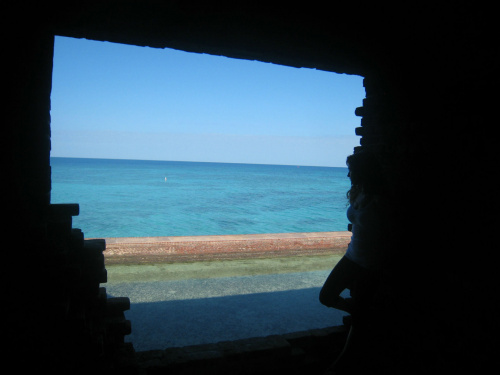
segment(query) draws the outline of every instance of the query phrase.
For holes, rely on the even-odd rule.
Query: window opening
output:
[[[290,233],[346,231],[345,193],[349,185],[344,159],[359,142],[353,131],[359,122],[353,110],[360,105],[364,94],[360,77],[200,54],[56,37],[52,94],[51,129],[52,203],[80,203],[80,215],[74,218],[74,227],[81,228],[87,238],[108,238],[108,247],[117,238],[135,238],[136,242],[148,236],[151,251],[159,237],[235,235],[235,241],[243,235],[261,235],[261,244],[293,238]],[[220,327],[236,306],[239,311],[268,303],[267,294],[279,299],[311,299],[311,289],[324,280],[322,273],[307,273],[308,268],[317,270],[324,257],[277,257],[275,251],[256,259],[214,258],[218,261],[195,262],[197,254],[191,253],[165,264],[160,260],[144,265],[107,265],[109,275],[108,292],[129,296],[133,304],[130,314],[138,317],[150,314],[152,306],[157,323],[165,307],[171,311],[163,318],[173,322],[172,309],[206,312],[207,300],[214,304],[213,329],[206,339],[215,341],[218,332],[229,331]],[[146,319],[132,318],[134,347],[146,350],[158,345],[146,339],[148,330]],[[160,347],[194,344],[184,331],[173,343],[164,342]],[[200,318],[193,314],[192,318],[182,317],[186,329]],[[199,251],[207,242],[200,241],[188,249]],[[256,330],[244,333],[240,326],[240,335],[259,334]],[[156,246],[167,246],[158,239]],[[288,233],[282,236],[268,236],[277,233]]]

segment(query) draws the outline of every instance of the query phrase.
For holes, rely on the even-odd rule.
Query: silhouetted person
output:
[[[378,289],[381,269],[384,258],[384,238],[387,232],[384,201],[387,191],[387,182],[381,166],[377,161],[376,155],[369,152],[361,151],[348,157],[346,163],[349,169],[349,176],[351,180],[351,187],[347,194],[350,205],[347,210],[347,216],[352,225],[352,237],[346,253],[333,269],[321,290],[319,297],[321,303],[327,306],[345,311],[351,314],[352,322],[348,338],[343,351],[332,367],[336,373],[342,373],[342,369],[350,369],[361,365],[370,368],[370,364],[366,355],[371,346],[375,345],[373,330],[373,319],[376,314],[371,314],[375,294]],[[339,295],[346,289],[350,290],[351,298],[344,298]]]

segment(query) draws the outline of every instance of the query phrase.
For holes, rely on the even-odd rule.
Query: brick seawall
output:
[[[344,253],[350,240],[351,233],[347,231],[336,232],[290,233],[234,235],[157,237],[106,238],[106,247],[105,256],[107,265],[120,264],[139,264],[184,262],[257,258],[264,258],[294,256],[305,256],[337,254]]]

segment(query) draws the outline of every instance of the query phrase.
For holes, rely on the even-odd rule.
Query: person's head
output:
[[[366,151],[359,151],[347,157],[346,164],[349,170],[349,176],[351,180],[351,188],[347,195],[351,204],[361,192],[367,195],[382,195],[386,186],[386,180],[384,172],[378,156],[374,152]]]

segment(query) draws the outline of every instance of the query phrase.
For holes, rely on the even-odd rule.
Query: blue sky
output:
[[[345,166],[345,159],[360,142],[354,131],[361,121],[354,114],[355,108],[361,106],[365,95],[361,77],[309,69],[301,69],[266,63],[166,49],[159,49],[60,37],[56,37],[51,102],[51,156],[126,159],[196,161],[242,163],[328,166]]]

